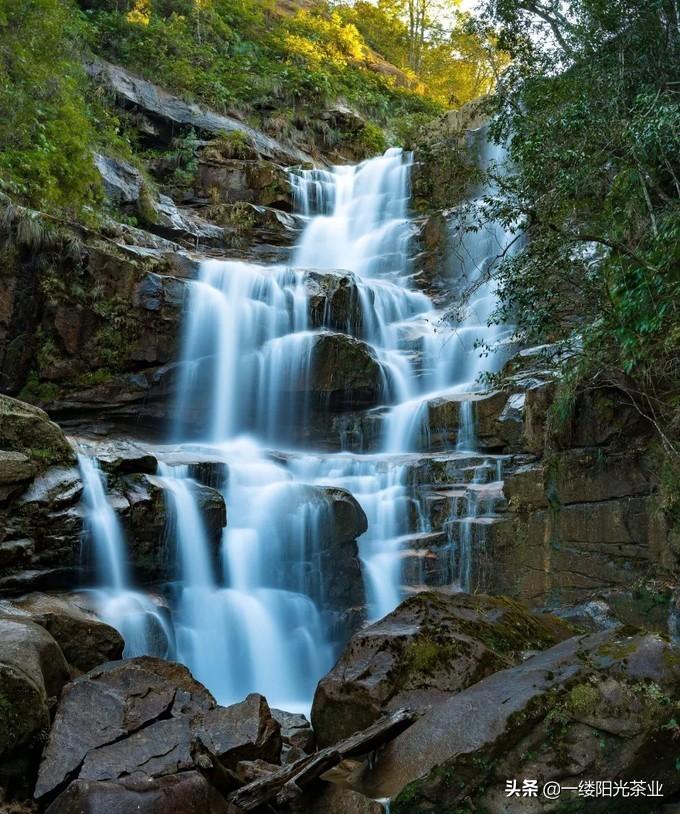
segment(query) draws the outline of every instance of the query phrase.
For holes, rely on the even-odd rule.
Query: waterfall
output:
[[[218,552],[205,532],[197,496],[200,488],[184,465],[160,464],[158,477],[165,490],[168,511],[167,546],[175,570],[166,589],[172,608],[177,657],[225,704],[256,690],[266,695],[271,705],[289,709],[307,709],[318,679],[330,668],[343,641],[338,639],[338,609],[328,603],[332,578],[323,548],[332,536],[332,506],[327,487],[344,488],[356,498],[368,518],[368,529],[358,541],[369,620],[381,619],[403,599],[403,558],[434,530],[420,488],[422,452],[429,452],[429,401],[444,396],[460,401],[458,442],[450,455],[462,473],[473,464],[488,474],[488,463],[477,464],[474,405],[470,395],[481,372],[501,363],[482,358],[476,344],[498,345],[510,335],[509,327],[486,325],[496,303],[495,283],[485,275],[510,237],[495,224],[478,232],[463,232],[458,275],[476,289],[458,323],[452,323],[416,285],[412,261],[415,226],[409,215],[411,156],[393,149],[358,166],[290,171],[294,202],[306,224],[288,266],[210,259],[202,260],[197,280],[190,282],[171,452],[207,453],[225,463],[229,474],[219,487],[230,513]],[[384,402],[375,419],[381,423],[378,453],[324,453],[303,447],[301,432],[319,406],[308,398],[319,339],[336,330],[327,302],[321,325],[312,326],[306,274],[348,274],[360,314],[343,328],[367,344],[379,362]],[[465,507],[461,518],[455,510],[446,525],[456,565],[450,577],[463,587],[469,586],[471,553],[477,524],[488,507],[470,483],[463,487]],[[108,532],[109,517],[94,534],[121,569],[106,568],[99,583],[116,578],[119,592],[127,590],[121,538]]]
[[[167,621],[147,595],[132,589],[127,558],[127,549],[121,524],[106,494],[106,479],[95,459],[80,453],[78,459],[83,486],[84,529],[82,545],[81,560],[94,559],[94,576],[97,587],[88,591],[96,610],[102,619],[120,631],[125,641],[124,656],[141,655],[147,654],[168,657],[173,654],[173,635]]]

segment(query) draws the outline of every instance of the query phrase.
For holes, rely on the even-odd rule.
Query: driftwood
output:
[[[416,718],[415,714],[406,709],[400,709],[375,722],[365,730],[358,732],[338,743],[299,760],[263,778],[258,779],[229,794],[227,799],[243,811],[252,811],[278,795],[286,787],[289,792],[292,786],[301,789],[308,785],[346,758],[367,754],[395,737],[411,725]]]

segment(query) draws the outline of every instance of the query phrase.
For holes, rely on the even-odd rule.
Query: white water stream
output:
[[[402,549],[407,536],[430,531],[411,476],[419,451],[426,451],[427,402],[436,396],[472,390],[480,372],[499,361],[482,358],[474,343],[480,339],[493,345],[508,335],[508,330],[486,325],[496,301],[493,284],[481,278],[510,236],[495,228],[468,235],[463,277],[480,284],[459,325],[447,326],[427,295],[413,288],[411,260],[414,226],[408,215],[410,156],[394,149],[355,167],[291,172],[297,210],[308,219],[289,266],[260,266],[240,261],[204,260],[198,280],[191,285],[174,434],[176,452],[209,454],[227,463],[228,476],[221,488],[230,514],[219,553],[211,552],[188,467],[161,464],[158,475],[165,488],[169,515],[168,545],[175,571],[170,591],[177,656],[226,704],[252,691],[263,692],[273,705],[289,709],[307,709],[318,678],[331,667],[342,637],[326,596],[335,574],[324,571],[322,549],[332,530],[332,497],[325,487],[343,487],[355,497],[368,517],[368,531],[358,540],[370,620],[389,613],[402,598]],[[349,271],[357,288],[362,340],[372,347],[382,370],[380,390],[386,405],[379,452],[372,454],[310,452],[294,447],[314,405],[306,398],[319,336],[331,327],[311,328],[304,269]],[[98,584],[116,596],[131,595],[124,569],[124,541],[91,463],[82,461],[91,531],[99,552]],[[466,452],[474,447],[474,417],[470,402],[463,401],[458,447]],[[128,619],[101,612],[123,631]],[[145,652],[149,645],[130,640],[127,651]]]

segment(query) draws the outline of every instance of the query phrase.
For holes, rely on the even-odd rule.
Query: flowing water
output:
[[[165,490],[168,511],[167,546],[175,574],[169,587],[177,655],[225,704],[259,690],[275,705],[290,709],[307,708],[319,677],[331,667],[343,637],[337,610],[329,606],[328,593],[334,574],[322,548],[333,533],[332,486],[348,490],[368,517],[368,529],[358,541],[369,619],[384,617],[403,597],[403,560],[411,539],[431,532],[431,522],[419,491],[417,470],[428,447],[427,402],[443,395],[461,400],[457,453],[463,463],[475,445],[474,409],[466,394],[475,388],[479,373],[500,361],[482,357],[476,345],[479,339],[495,346],[509,335],[508,328],[486,325],[496,303],[494,283],[484,276],[510,237],[496,226],[463,235],[465,257],[458,263],[460,278],[477,289],[458,323],[448,323],[426,294],[416,289],[412,265],[414,225],[408,213],[411,157],[396,149],[354,167],[290,172],[296,206],[307,222],[288,266],[261,266],[240,261],[204,260],[197,281],[191,283],[172,451],[210,455],[226,463],[228,475],[220,485],[230,517],[218,552],[204,529],[198,498],[200,488],[185,465],[160,464],[158,477]],[[345,328],[370,346],[381,367],[379,390],[384,401],[378,450],[368,454],[315,452],[305,448],[301,433],[316,405],[307,397],[319,338],[335,329],[327,309],[321,325],[311,326],[306,271],[344,271],[351,276],[358,314]],[[96,540],[99,585],[113,596],[132,596],[125,571],[125,544],[105,495],[101,476],[90,461],[83,460],[91,535]],[[454,577],[464,588],[469,582],[471,529],[481,510],[474,491],[465,512],[448,523],[449,547],[457,553]],[[149,652],[149,645],[134,642],[127,651]],[[125,628],[128,619],[115,618],[116,627]]]
[[[86,524],[83,536],[82,554],[84,559],[92,563],[93,581],[97,587],[88,590],[94,606],[102,619],[120,631],[125,641],[124,656],[151,654],[168,657],[173,655],[172,641],[173,637],[169,624],[146,593],[132,590],[127,560],[125,538],[121,524],[107,496],[105,475],[101,471],[95,459],[84,454],[78,454],[78,461],[84,488],[83,499]]]

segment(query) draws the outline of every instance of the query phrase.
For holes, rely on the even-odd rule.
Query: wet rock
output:
[[[468,393],[439,397],[428,402],[426,420],[430,441],[430,448],[434,451],[455,448],[459,429],[463,402],[471,403],[477,444],[484,450],[503,451],[519,438],[522,427],[520,419],[519,427],[509,418],[513,409],[508,407],[508,393],[501,391],[488,393]]]
[[[354,634],[336,666],[319,682],[312,707],[312,722],[318,743],[327,746],[369,725],[385,711],[405,707],[425,710],[442,703],[445,699],[498,670],[520,659],[523,651],[550,646],[572,632],[567,625],[552,617],[534,615],[510,599],[456,594],[420,593],[404,602],[384,619]]]
[[[71,669],[80,672],[85,672],[104,662],[121,658],[124,645],[122,637],[114,628],[98,619],[93,613],[79,603],[78,598],[67,595],[50,595],[42,593],[33,593],[10,602],[0,603],[0,614],[17,615],[36,623],[48,631],[58,644]]]
[[[309,381],[295,383],[299,389],[305,389],[318,407],[335,412],[354,409],[361,409],[375,406],[384,398],[389,385],[381,366],[372,348],[364,342],[344,334],[323,333],[318,336],[313,349]]]
[[[0,786],[23,790],[33,774],[45,734],[49,728],[51,710],[69,676],[67,664],[61,651],[53,638],[45,629],[29,620],[0,615]]]
[[[276,765],[279,761],[281,750],[281,726],[272,714],[265,698],[257,693],[251,693],[242,702],[226,707],[218,707],[205,714],[199,732],[199,736],[206,747],[227,767],[234,768],[238,762],[259,759]]]
[[[155,456],[147,450],[130,441],[120,440],[114,440],[97,445],[94,450],[95,456],[99,462],[102,470],[111,475],[134,473],[143,473],[154,474],[157,470],[158,462]]]
[[[365,772],[362,789],[375,796],[391,796],[394,814],[454,810],[461,805],[498,814],[520,814],[527,811],[525,798],[506,797],[505,785],[508,778],[536,778],[539,789],[548,780],[578,786],[579,779],[611,776],[652,778],[662,783],[664,795],[673,795],[680,786],[675,765],[677,751],[672,745],[674,733],[663,726],[668,719],[668,705],[677,703],[679,684],[675,666],[680,653],[664,639],[654,634],[631,634],[623,630],[572,638],[511,668],[498,672],[459,693],[428,713],[385,748],[374,770]],[[580,797],[563,789],[560,805],[578,805],[580,811],[597,812],[611,809],[601,799]]]
[[[122,477],[119,484],[123,501],[120,508],[120,515],[129,543],[129,554],[132,567],[138,579],[143,582],[172,578],[176,565],[172,551],[167,547],[167,532],[174,522],[174,516],[168,505],[168,493],[161,477],[145,474],[134,474]],[[223,496],[215,489],[195,482],[191,487],[195,493],[197,504],[214,557],[217,559],[221,542],[222,530],[226,524],[226,508]]]
[[[82,487],[77,467],[57,467],[45,469],[32,481],[26,490],[0,510],[0,594],[19,594],[34,590],[50,590],[70,587],[75,577],[82,527],[79,505]]]
[[[331,271],[310,269],[304,273],[304,281],[309,303],[311,325],[315,328],[326,328],[356,336],[362,335],[362,313],[357,286],[353,273],[341,270]]]
[[[114,782],[95,782],[87,780],[76,780],[47,808],[49,814],[127,814],[133,811],[142,814],[238,814],[238,810],[226,802],[220,793],[212,787],[203,775],[196,771],[188,771],[177,774],[151,779],[145,777],[140,779],[127,778]]]
[[[305,753],[310,753],[314,750],[315,742],[314,734],[309,721],[304,715],[285,711],[277,709],[272,709],[271,712],[274,719],[279,723],[280,727],[281,737],[283,742],[300,750]]]
[[[90,773],[105,773],[104,764],[112,753],[106,751],[101,759],[95,756],[100,748],[123,746],[133,734],[163,722],[171,730],[174,721],[203,713],[215,708],[215,701],[207,690],[195,681],[187,669],[180,665],[148,657],[108,663],[75,680],[66,689],[59,705],[40,768],[34,796],[39,798],[57,791],[72,777],[77,777],[87,755]],[[137,768],[137,760],[153,758],[154,749],[158,749],[159,759],[173,750],[179,763],[186,759],[186,743],[169,743],[181,733],[187,734],[189,730],[181,728],[184,724],[176,724],[176,729],[166,732],[163,727],[152,732],[148,741],[138,737],[130,746],[128,764],[123,751],[115,756],[116,778],[126,772],[130,774]],[[163,738],[169,741],[164,745]]]
[[[50,420],[46,413],[39,408],[0,393],[0,448],[7,450],[26,454],[29,458],[47,463],[62,463],[74,461],[74,453],[59,426]]]

